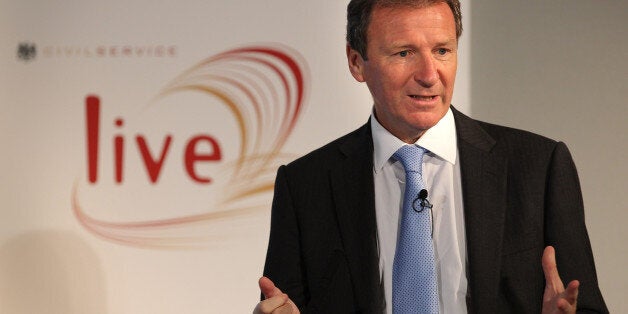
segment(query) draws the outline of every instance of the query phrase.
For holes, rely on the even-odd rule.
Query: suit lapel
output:
[[[499,277],[501,266],[501,251],[505,214],[507,206],[507,179],[506,172],[507,160],[494,150],[495,140],[483,130],[477,122],[469,118],[452,108],[456,123],[463,194],[468,262],[469,291],[471,296],[469,313],[485,313],[494,312],[497,306],[496,302],[499,291]]]
[[[370,312],[383,306],[383,292],[379,275],[379,266],[377,248],[377,235],[374,198],[373,167],[373,148],[370,122],[354,132],[345,142],[340,144],[340,151],[345,157],[337,166],[331,169],[330,178],[342,242],[351,274],[354,296],[360,310]]]

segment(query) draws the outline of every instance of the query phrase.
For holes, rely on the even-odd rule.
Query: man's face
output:
[[[375,114],[379,122],[395,136],[408,143],[413,143],[428,129],[435,125],[446,113],[451,101],[457,65],[457,39],[453,13],[445,2],[422,8],[401,7],[391,8],[374,8],[367,32],[367,61],[363,60],[358,52],[348,47],[347,55],[351,72],[356,80],[366,83],[374,99]]]

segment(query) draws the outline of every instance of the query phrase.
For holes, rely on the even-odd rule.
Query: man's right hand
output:
[[[290,314],[299,314],[300,312],[294,303],[290,300],[288,296],[275,286],[273,282],[268,277],[261,277],[259,280],[259,286],[261,291],[265,298],[266,299],[258,303],[253,312],[253,314],[283,314],[281,313]]]

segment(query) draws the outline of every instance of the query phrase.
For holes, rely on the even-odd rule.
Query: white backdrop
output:
[[[0,172],[0,313],[243,313],[251,311],[259,296],[257,282],[262,270],[267,241],[272,182],[276,167],[361,125],[369,117],[371,100],[365,87],[353,81],[347,69],[344,53],[345,1],[181,1],[0,1],[0,87],[0,143],[2,147]],[[468,108],[468,70],[463,49],[455,101],[462,110]],[[89,142],[95,159],[89,162]],[[232,51],[253,46],[252,51]]]

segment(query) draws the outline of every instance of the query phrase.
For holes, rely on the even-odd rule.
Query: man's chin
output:
[[[417,130],[421,130],[425,131],[436,125],[439,121],[443,118],[447,111],[441,112],[436,112],[422,113],[415,117],[411,123]]]

